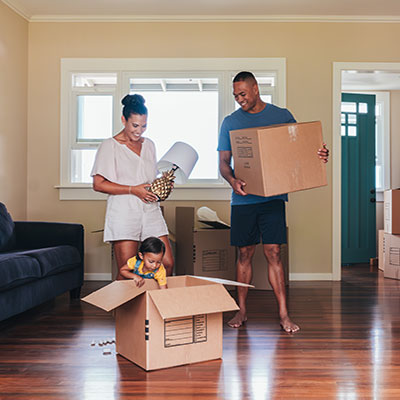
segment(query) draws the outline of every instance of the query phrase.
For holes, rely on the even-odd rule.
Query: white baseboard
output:
[[[112,280],[112,276],[111,273],[88,273],[84,274],[84,280],[87,281],[110,281]]]
[[[289,276],[289,280],[292,281],[332,281],[333,277],[332,273],[290,273]]]

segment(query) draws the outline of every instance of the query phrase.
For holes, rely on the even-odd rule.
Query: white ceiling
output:
[[[248,19],[252,20],[263,19],[275,19],[338,20],[361,20],[400,21],[400,0],[253,0],[1,0],[6,4],[29,20],[35,21],[44,20],[76,20],[149,19],[227,19]]]

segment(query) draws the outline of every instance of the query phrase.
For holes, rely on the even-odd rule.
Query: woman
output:
[[[123,108],[121,120],[124,126],[121,132],[111,138],[104,140],[98,150],[92,172],[94,190],[108,194],[104,233],[104,240],[113,243],[114,253],[119,270],[124,266],[129,258],[136,256],[140,242],[151,236],[159,237],[165,244],[165,253],[162,261],[167,271],[167,275],[171,275],[173,268],[173,258],[170,243],[168,237],[168,229],[164,220],[156,195],[148,191],[151,182],[155,179],[157,172],[155,146],[151,140],[142,136],[147,127],[147,111],[144,98],[140,95],[127,95],[122,99]],[[119,272],[117,279],[124,279]]]

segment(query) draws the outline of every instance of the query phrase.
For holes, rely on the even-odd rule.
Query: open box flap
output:
[[[175,288],[164,290],[155,290],[149,291],[149,295],[157,308],[162,318],[165,319],[195,315],[238,310],[239,308],[234,300],[222,285],[202,285],[200,286],[194,286]]]
[[[238,286],[243,287],[254,288],[254,286],[249,284],[242,283],[240,282],[234,281],[218,278],[206,277],[200,276],[196,276],[188,275],[188,277],[196,279],[199,279],[209,281],[215,283],[226,285]]]
[[[81,299],[86,302],[98,307],[106,311],[110,311],[116,308],[130,300],[138,296],[150,288],[147,281],[142,287],[138,288],[132,280],[118,280],[120,281],[115,281],[108,285],[96,291]],[[152,290],[153,286],[154,285],[150,285]]]

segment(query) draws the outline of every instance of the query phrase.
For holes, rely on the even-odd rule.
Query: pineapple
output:
[[[173,187],[173,182],[175,178],[174,174],[175,170],[171,169],[170,171],[163,172],[163,175],[159,178],[155,179],[150,186],[149,191],[153,193],[158,197],[158,201],[162,201],[167,199],[171,192]]]

